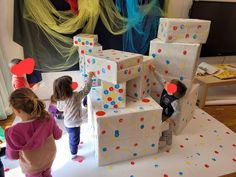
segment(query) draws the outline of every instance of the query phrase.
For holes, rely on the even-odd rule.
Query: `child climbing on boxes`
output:
[[[162,121],[168,123],[169,125],[169,129],[162,132],[162,136],[160,138],[159,144],[159,148],[163,148],[164,147],[168,150],[172,144],[172,134],[173,126],[175,125],[176,119],[180,111],[179,105],[179,101],[178,100],[184,96],[186,92],[187,88],[186,87],[183,83],[176,79],[172,79],[170,82],[166,82],[163,78],[157,71],[154,65],[151,66],[151,67],[154,73],[155,78],[156,78],[164,89],[163,89],[160,100],[160,105],[163,109],[162,116]]]
[[[81,125],[83,121],[82,116],[83,118],[83,112],[81,106],[81,102],[84,97],[89,94],[92,84],[92,78],[94,75],[94,73],[90,71],[89,76],[89,80],[85,86],[83,90],[79,91],[80,92],[73,91],[72,86],[72,78],[69,76],[63,76],[55,80],[53,86],[53,95],[57,102],[57,106],[58,110],[63,111],[64,117],[64,124],[69,135],[69,141],[70,151],[72,155],[72,160],[79,161],[83,161],[84,157],[82,156],[78,156],[77,154],[78,150],[78,146],[80,142],[80,125]]]
[[[46,176],[51,177],[51,167],[55,157],[56,153],[56,149],[55,140],[60,139],[62,135],[62,131],[57,125],[55,121],[49,114],[45,109],[45,105],[30,89],[26,88],[21,88],[14,91],[10,96],[9,101],[16,115],[21,118],[22,122],[18,123],[15,125],[5,130],[6,146],[6,154],[8,159],[15,160],[19,160],[20,165],[22,170],[26,175],[26,177]]]

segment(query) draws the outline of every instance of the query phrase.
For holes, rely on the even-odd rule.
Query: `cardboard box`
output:
[[[88,55],[85,55],[86,65],[86,67],[87,71],[91,71],[95,72],[97,77],[104,81],[111,82],[109,83],[115,84],[125,82],[134,78],[140,76],[140,74],[142,69],[143,55],[133,53],[125,52],[111,49],[109,50],[105,50]]]
[[[101,82],[102,88],[102,105],[103,109],[112,109],[125,108],[126,104],[126,82],[118,84],[114,84],[116,85],[103,81]]]
[[[199,58],[201,45],[199,44],[176,43],[167,43],[163,42],[159,39],[155,39],[150,42],[150,48],[149,55],[156,59],[155,60],[154,64],[155,63],[159,73],[163,75],[165,77],[172,77],[179,80],[184,81],[185,79],[192,80],[194,77],[196,72],[197,66],[197,62],[198,58]]]
[[[206,20],[192,19],[171,18],[160,18],[160,23],[158,31],[158,38],[165,42],[172,42],[193,43],[206,43],[208,36],[210,28],[211,21]]]
[[[95,152],[97,161],[99,166],[106,165],[117,162],[132,159],[151,154],[154,154],[158,152],[158,145],[160,134],[161,128],[161,124],[162,109],[151,97],[147,97],[142,100],[137,101],[129,97],[127,97],[126,109],[120,109],[114,110],[110,109],[104,110],[102,107],[101,92],[101,88],[92,88],[88,98],[88,109],[92,111],[89,122],[93,124],[92,126],[95,132]]]
[[[151,76],[153,73],[151,70],[150,66],[154,63],[154,59],[150,56],[144,56],[143,60],[142,71],[140,76],[134,79],[128,81],[127,84],[127,95],[134,98],[139,99],[141,99],[151,94]]]
[[[93,47],[98,41],[98,35],[92,34],[85,34],[81,33],[73,37],[74,45],[75,46],[86,46]]]
[[[102,46],[100,44],[96,44],[92,47],[85,46],[81,46],[78,48],[79,56],[80,59],[79,60],[80,71],[85,74],[86,72],[87,74],[86,70],[85,55],[86,54],[90,54],[100,51],[102,51]]]

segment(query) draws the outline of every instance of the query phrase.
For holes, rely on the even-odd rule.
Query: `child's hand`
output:
[[[95,74],[94,72],[93,72],[89,72],[88,74],[90,79],[91,78],[96,75]]]

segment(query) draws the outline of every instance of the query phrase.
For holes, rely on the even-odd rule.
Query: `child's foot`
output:
[[[73,155],[72,158],[73,161],[76,161],[80,163],[84,161],[82,160],[86,159],[82,156],[77,155]]]

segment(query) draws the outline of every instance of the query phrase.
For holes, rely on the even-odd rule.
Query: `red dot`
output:
[[[185,38],[189,38],[189,34],[187,34],[186,33]]]
[[[158,53],[162,53],[160,52],[163,50],[159,49],[157,51]]]
[[[11,169],[7,168],[3,170],[5,171],[3,172],[7,172]]]
[[[140,119],[141,122],[145,120],[144,119],[142,116]]]
[[[90,59],[87,59],[87,61],[90,65]]]
[[[157,93],[156,95],[159,99],[160,96],[161,95]]]
[[[84,54],[84,50],[81,50],[81,53]]]
[[[116,150],[120,149],[120,146],[116,146]]]
[[[145,75],[144,77],[145,81],[147,79],[147,75]]]
[[[112,101],[112,98],[110,97],[107,98],[108,101]]]
[[[120,120],[119,118],[119,123],[122,123],[123,121],[122,117]]]
[[[150,65],[152,64],[148,65],[149,70],[153,69],[152,68],[152,65]]]
[[[156,82],[154,82],[153,85],[154,87],[156,84]]]
[[[104,130],[100,133],[105,134],[107,132]]]
[[[83,140],[82,142],[81,140],[80,144],[84,144]]]
[[[235,158],[231,159],[235,162],[236,162],[236,159]]]
[[[147,99],[143,99],[142,102],[146,103],[150,102],[150,100],[146,98]]]
[[[155,126],[152,126],[152,130],[156,129],[155,128]]]
[[[149,88],[150,84],[150,83],[148,83],[147,85]]]
[[[136,163],[133,161],[130,162],[132,166],[133,165]]]
[[[180,145],[180,148],[184,148],[184,146],[182,145]]]
[[[134,146],[137,147],[138,145],[138,143],[135,143]]]
[[[118,107],[118,105],[114,105],[114,108],[117,109]]]
[[[120,58],[115,58],[116,60],[120,60]]]
[[[236,147],[236,144],[231,145],[234,147]]]
[[[203,26],[200,25],[198,25],[197,28],[199,29]]]
[[[209,168],[209,165],[207,164],[203,165],[207,168]]]
[[[109,90],[112,91],[115,89],[112,87],[110,87]]]
[[[140,63],[140,59],[139,60],[138,58],[137,63]]]
[[[196,119],[196,117],[193,117],[193,119]]]
[[[107,65],[107,69],[110,70],[111,70],[111,65]]]
[[[183,52],[183,55],[186,55],[187,53],[187,51],[185,49]]]
[[[90,46],[94,45],[92,44],[94,43],[90,42]]]
[[[203,137],[203,135],[200,135],[200,137]]]
[[[214,151],[215,154],[219,154],[219,152],[218,151]]]
[[[228,132],[226,132],[226,134],[231,134]]]
[[[173,37],[172,36],[168,36],[168,40],[172,40]]]
[[[73,42],[76,44],[78,44],[78,41]]]
[[[100,75],[100,71],[98,69],[97,74]]]
[[[129,76],[131,74],[131,70],[129,70],[128,72]]]
[[[82,46],[83,45],[86,43],[82,42]]]
[[[168,74],[168,70],[165,70],[165,74]]]
[[[102,116],[106,114],[104,111],[97,111],[96,114],[98,116]]]
[[[123,65],[120,65],[120,69],[123,69]]]
[[[138,86],[135,84],[133,84],[133,87],[136,88]]]
[[[119,89],[118,91],[119,93],[123,93],[123,89]]]
[[[173,26],[173,30],[177,30],[177,26]]]
[[[208,119],[206,120],[210,121],[212,120]]]
[[[164,151],[168,153],[171,151],[169,150]]]
[[[166,174],[164,174],[164,177],[168,177],[168,175]]]

